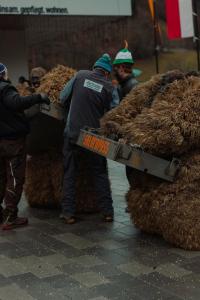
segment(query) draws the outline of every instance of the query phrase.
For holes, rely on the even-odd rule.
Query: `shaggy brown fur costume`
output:
[[[173,71],[166,74],[153,77],[149,82],[140,85],[131,91],[129,95],[121,102],[120,106],[108,113],[102,120],[102,133],[108,137],[113,136],[117,139],[122,138],[128,143],[140,144],[145,150],[157,156],[169,158],[176,156],[180,158],[182,162],[182,168],[178,175],[178,177],[174,183],[169,183],[142,173],[134,171],[130,183],[130,190],[127,195],[127,198],[133,222],[137,227],[147,232],[156,233],[161,235],[167,240],[177,246],[187,249],[200,250],[200,139],[200,81],[199,74],[194,72],[186,74],[178,71]]]

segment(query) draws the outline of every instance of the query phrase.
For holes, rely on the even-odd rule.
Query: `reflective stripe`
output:
[[[10,164],[11,174],[13,178],[14,188],[15,190],[16,184],[16,180],[14,176],[13,167],[12,169],[12,164],[10,161]]]
[[[97,92],[101,93],[103,88],[103,85],[88,79],[85,79],[84,83],[84,87],[88,88]]]
[[[9,189],[7,189],[7,191],[15,195],[17,194],[13,191]]]

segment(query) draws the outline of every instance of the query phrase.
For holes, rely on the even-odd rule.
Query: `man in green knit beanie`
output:
[[[129,93],[131,89],[137,85],[138,83],[133,72],[133,68],[134,62],[131,52],[128,49],[128,44],[126,40],[125,42],[125,48],[120,50],[117,54],[113,63],[113,68],[114,74],[119,84],[118,89],[119,96],[121,101],[128,93]]]

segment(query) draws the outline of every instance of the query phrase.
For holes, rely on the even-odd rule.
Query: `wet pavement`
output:
[[[0,300],[44,300],[48,299],[61,300],[67,299],[80,300],[104,300],[109,299],[124,300],[129,299],[133,300],[142,299],[149,300],[153,299],[174,300],[182,299],[200,300],[200,252],[192,252],[174,248],[161,238],[142,233],[133,226],[128,214],[124,212],[126,205],[124,196],[128,188],[123,166],[109,162],[115,210],[115,222],[111,224],[103,223],[99,215],[82,215],[79,223],[72,225],[65,225],[58,219],[59,211],[31,209],[27,207],[24,199],[21,205],[21,212],[29,216],[30,223],[28,227],[12,231],[12,232],[0,232]]]

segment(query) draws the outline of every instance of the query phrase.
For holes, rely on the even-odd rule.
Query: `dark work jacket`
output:
[[[34,95],[25,97],[21,97],[18,93],[15,87],[10,84],[10,82],[4,80],[0,80],[0,139],[17,139],[26,136],[29,131],[29,124],[24,114],[24,110],[29,108],[33,105],[37,103],[41,102],[41,95]]]
[[[119,98],[120,96],[120,101],[131,91],[133,87],[135,87],[138,83],[138,82],[133,75],[131,75],[127,77],[118,83],[120,84],[118,88]]]
[[[113,88],[112,84],[110,80],[105,78],[104,74],[100,70],[96,70],[91,71],[83,70],[78,72],[75,77],[72,88],[72,93],[68,100],[71,101],[67,122],[65,132],[65,136],[69,137],[73,141],[71,142],[76,142],[79,135],[80,130],[86,126],[93,128],[100,128],[100,120],[103,116],[110,108],[112,100],[112,96]],[[67,104],[67,101],[64,103]]]

